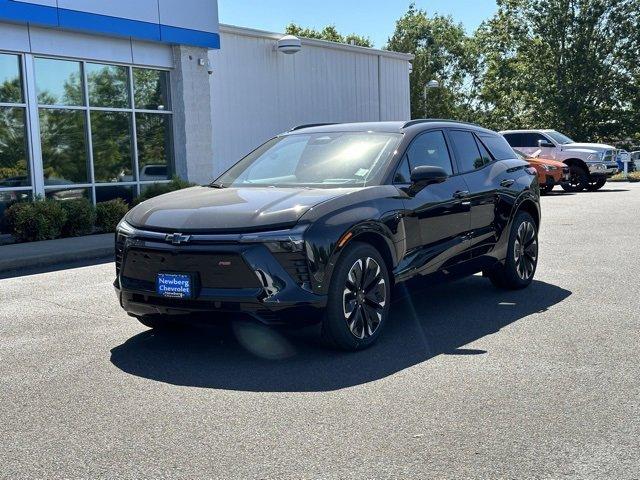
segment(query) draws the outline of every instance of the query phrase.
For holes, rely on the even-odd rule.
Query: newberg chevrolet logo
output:
[[[174,234],[170,234],[166,235],[165,240],[170,243],[174,245],[179,245],[184,243],[188,243],[190,241],[191,237],[190,235],[184,235],[180,233],[172,233]]]

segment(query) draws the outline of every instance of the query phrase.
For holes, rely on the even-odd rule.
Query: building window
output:
[[[38,102],[45,193],[47,197],[62,199],[88,195],[95,203],[120,197],[131,203],[145,183],[169,181],[173,174],[172,127],[172,114],[170,106],[168,71],[79,61],[35,58],[35,80]]]
[[[0,233],[4,233],[7,229],[4,219],[4,211],[15,202],[32,198],[32,183],[27,140],[27,117],[24,93],[21,57],[17,55],[0,53]]]

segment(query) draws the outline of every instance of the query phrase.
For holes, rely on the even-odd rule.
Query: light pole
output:
[[[424,94],[425,114],[425,118],[428,118],[428,91],[432,89],[435,89],[440,87],[440,83],[436,80],[432,80],[428,82],[427,83],[424,88]]]

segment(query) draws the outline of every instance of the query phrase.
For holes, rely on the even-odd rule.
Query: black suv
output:
[[[247,314],[267,324],[321,322],[323,338],[331,345],[345,349],[365,348],[376,340],[388,320],[393,285],[416,276],[451,277],[482,272],[499,288],[516,289],[527,287],[535,275],[538,253],[537,233],[540,223],[539,189],[535,170],[519,159],[501,135],[476,125],[440,120],[416,120],[407,122],[308,125],[293,129],[266,142],[211,184],[171,193],[146,201],[130,211],[120,224],[116,236],[116,288],[122,308],[145,325],[157,329],[181,320],[181,316],[200,312],[213,321],[224,313]]]

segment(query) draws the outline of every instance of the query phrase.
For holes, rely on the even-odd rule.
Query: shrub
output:
[[[640,171],[636,171],[628,174],[628,175],[625,179],[625,177],[623,173],[619,173],[608,179],[610,180],[607,181],[614,182],[622,182],[626,181],[631,182],[640,182]]]
[[[136,205],[147,200],[170,192],[187,188],[195,185],[184,180],[178,177],[173,177],[169,183],[158,183],[148,186],[137,199],[135,203]]]
[[[54,239],[60,237],[64,225],[67,219],[67,214],[59,202],[52,200],[43,200],[39,199],[33,202],[28,202],[18,203],[12,206],[7,213],[10,224],[12,228],[12,232],[18,241],[24,242]]]
[[[117,226],[121,219],[125,216],[129,209],[128,205],[122,198],[96,204],[96,227],[104,232],[115,232]]]
[[[72,237],[90,234],[93,231],[96,219],[96,214],[95,209],[92,204],[88,199],[83,198],[73,200],[61,201],[60,204],[67,214],[67,219],[62,229],[62,236],[67,237]]]

